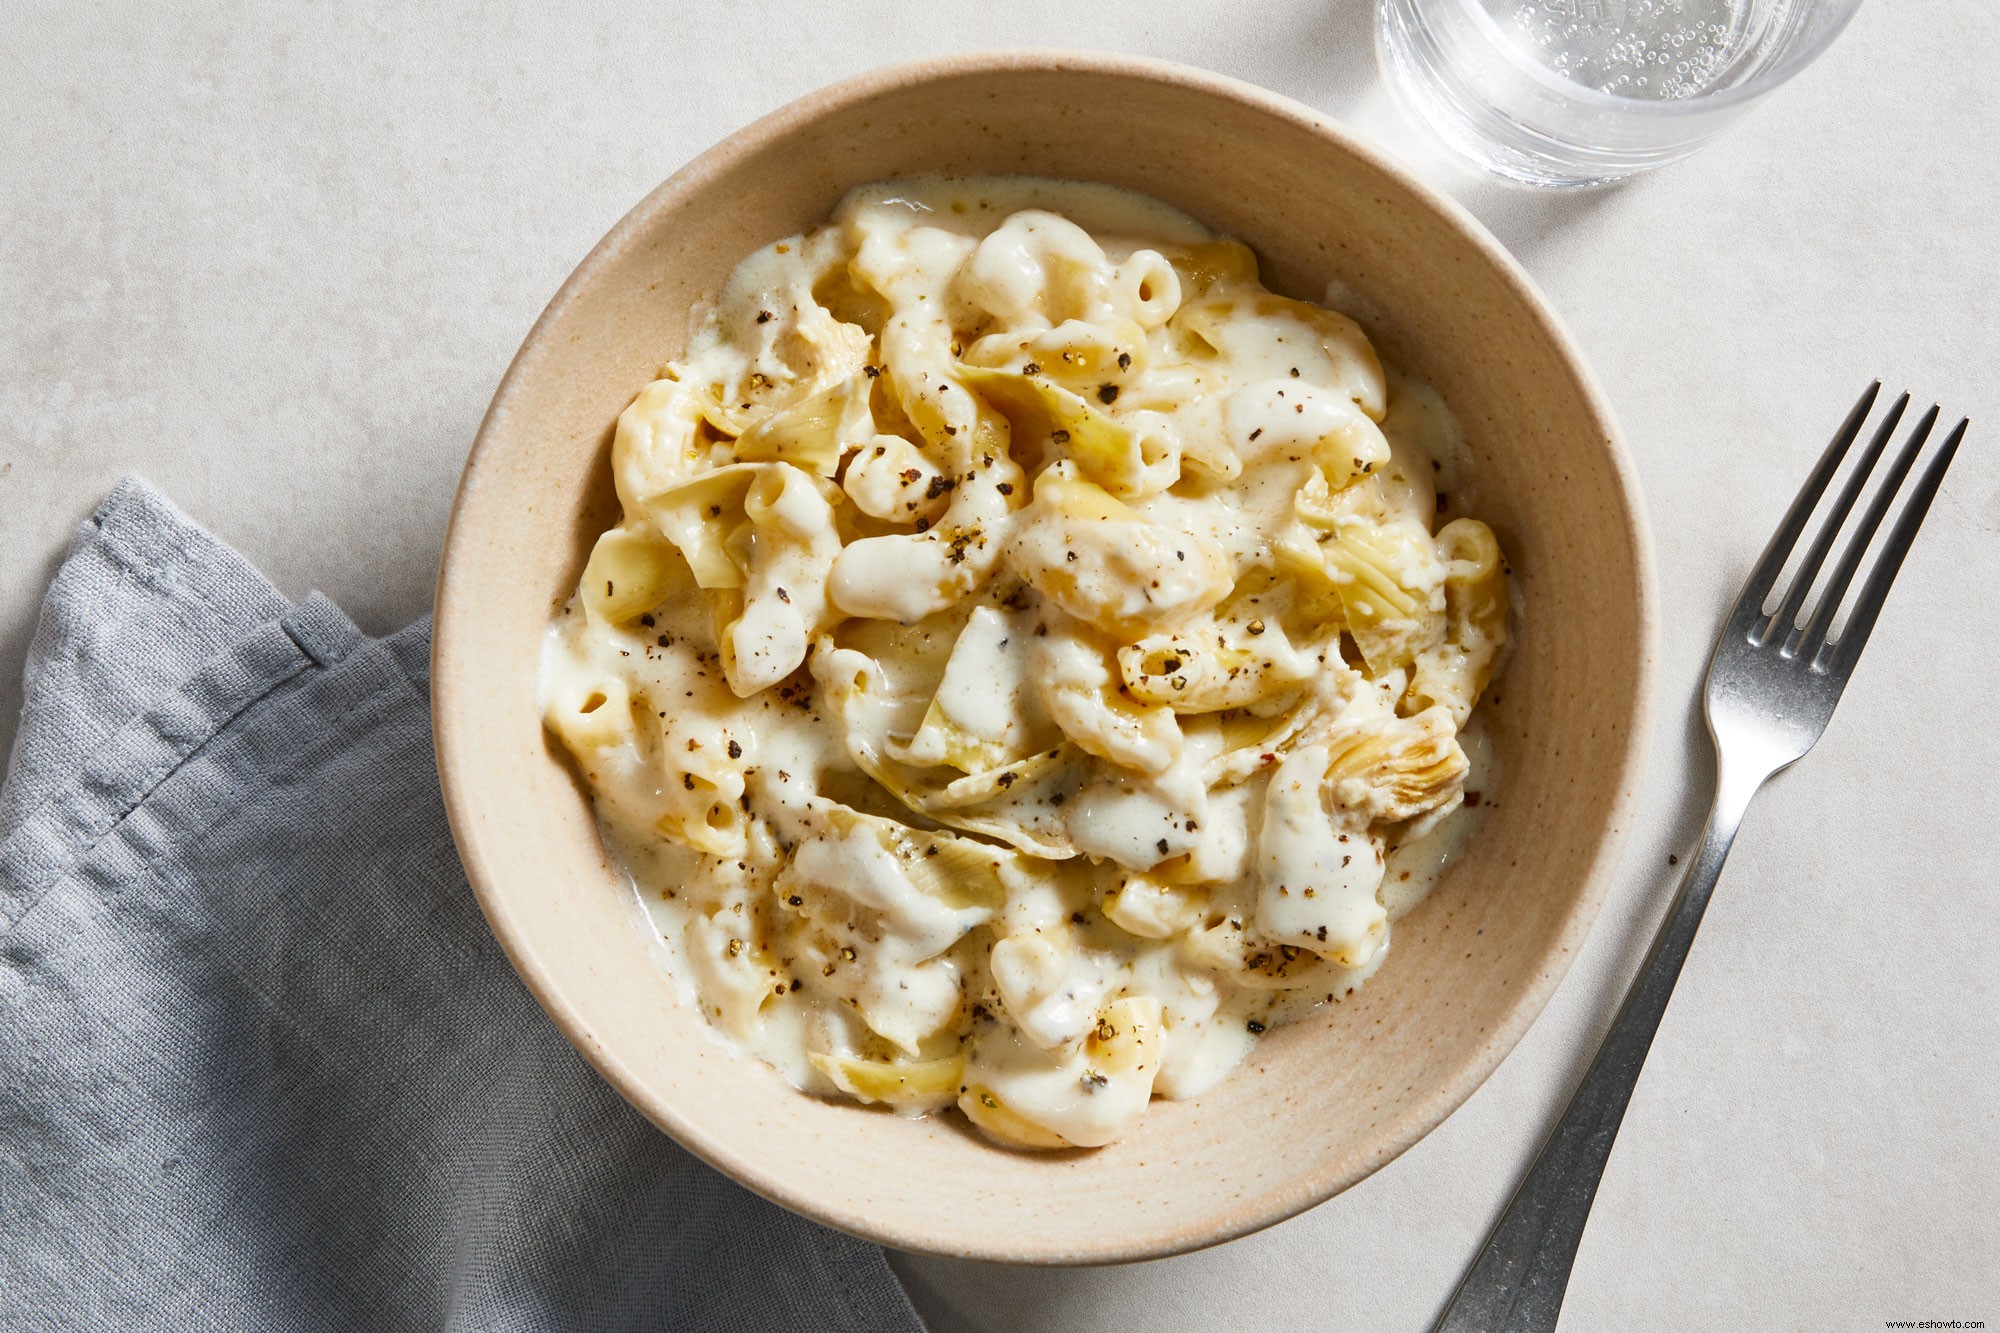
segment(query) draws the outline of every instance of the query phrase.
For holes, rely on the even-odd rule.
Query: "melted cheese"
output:
[[[689,350],[621,416],[612,462],[626,519],[601,542],[579,595],[550,628],[541,664],[544,714],[574,755],[688,1004],[801,1087],[918,1114],[954,1104],[991,1138],[1018,1147],[1100,1146],[1128,1130],[1153,1096],[1194,1097],[1226,1075],[1268,1026],[1352,992],[1388,955],[1394,925],[1452,860],[1479,812],[1459,809],[1460,789],[1494,784],[1472,707],[1505,644],[1505,569],[1483,524],[1433,535],[1442,487],[1463,494],[1462,441],[1437,395],[1381,364],[1351,319],[1264,291],[1249,252],[1156,202],[1102,186],[1047,181],[927,179],[858,189],[824,228],[759,249],[732,274]]]

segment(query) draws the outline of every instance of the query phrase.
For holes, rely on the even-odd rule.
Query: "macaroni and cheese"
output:
[[[1467,724],[1507,639],[1509,583],[1493,532],[1457,511],[1437,479],[1455,464],[1451,420],[1434,393],[1385,369],[1353,319],[1266,290],[1251,251],[1154,202],[1100,186],[1022,179],[924,179],[859,188],[822,228],[759,249],[736,270],[680,360],[619,417],[611,459],[624,520],[601,536],[544,652],[544,717],[570,751],[693,999],[711,1022],[809,1090],[918,1114],[955,1106],[992,1140],[1027,1149],[1102,1146],[1130,1127],[1155,1095],[1186,1098],[1212,1085],[1283,1017],[1348,994],[1383,961],[1392,924],[1449,853],[1475,744]]]

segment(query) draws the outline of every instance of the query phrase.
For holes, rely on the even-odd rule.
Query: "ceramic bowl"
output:
[[[1242,83],[1166,64],[1108,56],[1040,52],[947,58],[866,74],[789,105],[712,148],[646,197],[586,258],[540,318],[501,383],[468,461],[453,514],[437,596],[433,699],[439,768],[463,863],[498,939],[552,1020],[623,1096],[683,1145],[756,1191],[826,1224],[907,1250],[1012,1262],[1071,1263],[1143,1259],[1207,1245],[1280,1221],[1350,1186],[1416,1142],[1462,1102],[1512,1049],[1566,970],[1594,917],[1629,819],[1648,710],[1654,612],[1648,538],[1631,468],[1604,400],[1571,340],[1521,269],[1473,219],[1366,143],[1313,111]],[[536,657],[548,619],[573,590],[594,535],[618,518],[607,460],[616,415],[686,344],[694,308],[752,248],[819,223],[854,184],[928,172],[1030,174],[1108,182],[1152,194],[1253,246],[1274,289],[1316,300],[1337,280],[1381,347],[1439,388],[1464,427],[1478,481],[1476,506],[1511,555],[1524,626],[1489,710],[1501,778],[1486,827],[1420,908],[1398,924],[1389,961],[1356,996],[1273,1032],[1232,1076],[1194,1101],[1155,1101],[1135,1134],[1102,1150],[1036,1156],[994,1148],[950,1116],[919,1121],[803,1095],[753,1059],[733,1053],[677,995],[633,897],[600,843],[584,790],[538,718]]]

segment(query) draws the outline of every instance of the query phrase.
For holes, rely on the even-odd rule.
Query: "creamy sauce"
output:
[[[603,537],[542,655],[543,712],[593,788],[601,825],[661,940],[681,996],[723,1034],[804,1088],[918,1114],[955,1105],[992,1139],[1018,1147],[1101,1146],[1131,1127],[1152,1096],[1193,1097],[1227,1074],[1269,1026],[1352,993],[1387,957],[1395,925],[1446,869],[1480,818],[1460,797],[1496,781],[1473,707],[1504,646],[1508,596],[1498,545],[1462,509],[1463,442],[1440,398],[1379,361],[1360,327],[1338,313],[1266,293],[1248,252],[1156,202],[1104,186],[1012,179],[907,181],[856,190],[824,228],[762,248],[735,271],[683,360],[621,416],[612,465],[626,519]]]

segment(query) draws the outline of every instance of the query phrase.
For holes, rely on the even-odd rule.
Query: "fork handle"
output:
[[[1675,898],[1610,1029],[1569,1104],[1432,1333],[1548,1333],[1556,1327],[1569,1276],[1594,1198],[1624,1113],[1744,813],[1765,774],[1750,782],[1735,778],[1726,769],[1718,775],[1717,792],[1697,851],[1688,865]]]

